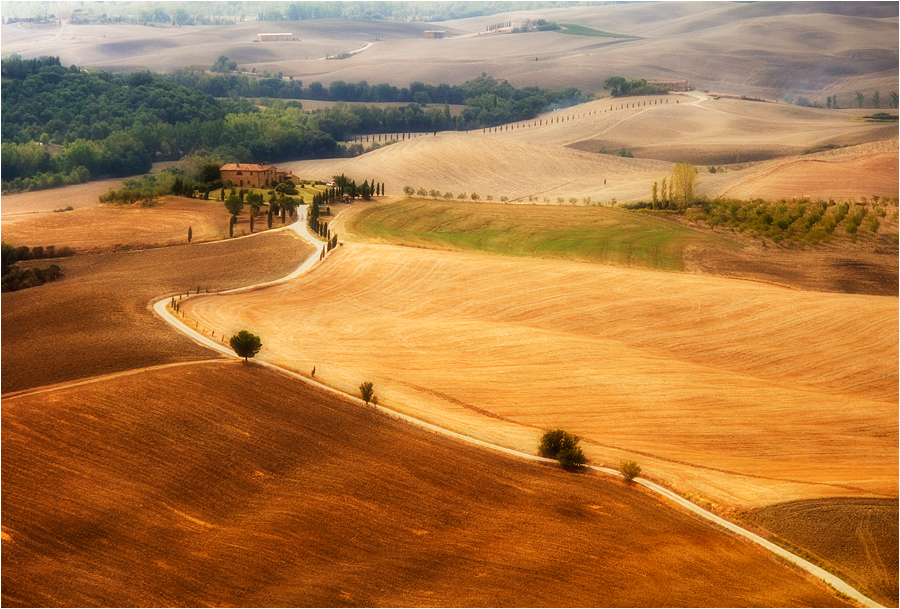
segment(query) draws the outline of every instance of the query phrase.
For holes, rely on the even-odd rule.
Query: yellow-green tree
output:
[[[685,208],[689,206],[693,203],[694,195],[694,190],[697,180],[697,170],[692,164],[684,162],[677,164],[673,173],[670,183],[674,188],[676,199],[680,208]]]

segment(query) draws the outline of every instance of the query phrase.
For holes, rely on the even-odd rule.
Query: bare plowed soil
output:
[[[831,498],[819,500],[798,501],[773,505],[750,512],[747,517],[780,537],[791,541],[795,546],[819,556],[835,567],[886,606],[898,606],[898,504],[896,499]]]
[[[4,293],[2,299],[2,389],[4,393],[100,374],[157,364],[209,358],[210,351],[200,347],[153,316],[148,306],[153,298],[186,291],[226,289],[278,278],[290,274],[314,249],[300,242],[294,233],[280,232],[240,240],[130,252],[81,255],[57,261],[65,276],[56,282],[15,292]],[[37,266],[46,266],[46,261],[36,261]]]
[[[843,606],[843,601],[770,556],[634,488],[594,474],[569,474],[555,467],[536,465],[430,434],[254,366],[225,362],[168,368],[82,386],[4,400],[2,414],[3,606],[690,606]]]
[[[306,373],[317,365],[316,378],[350,392],[365,380],[373,381],[383,402],[467,434],[531,451],[543,429],[559,427],[582,436],[593,460],[617,465],[622,457],[642,461],[648,474],[724,503],[752,506],[790,498],[897,493],[897,298],[804,292],[760,283],[585,264],[352,244],[339,248],[322,266],[293,283],[238,296],[199,297],[184,305],[189,318],[229,334],[246,327],[263,337],[262,357]]]

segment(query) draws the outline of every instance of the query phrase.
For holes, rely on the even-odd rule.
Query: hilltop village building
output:
[[[295,40],[292,33],[257,33],[257,42],[291,41]]]
[[[220,171],[220,178],[225,186],[260,188],[268,187],[274,183],[282,183],[287,179],[295,179],[291,171],[280,171],[274,166],[238,163],[231,163],[221,166]]]

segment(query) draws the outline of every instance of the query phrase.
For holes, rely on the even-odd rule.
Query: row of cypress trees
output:
[[[346,194],[353,198],[360,197],[364,200],[370,200],[372,196],[383,196],[385,191],[383,182],[379,183],[374,180],[364,181],[362,185],[357,185],[355,181],[347,178],[343,175],[334,177],[334,186],[322,192],[313,195],[308,215],[308,225],[311,230],[322,236],[327,236],[320,232],[319,207],[324,206],[339,200]]]

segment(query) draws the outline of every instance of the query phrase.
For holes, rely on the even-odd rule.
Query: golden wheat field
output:
[[[649,461],[646,470],[680,488],[725,504],[760,505],[790,498],[856,494],[892,495],[897,493],[897,342],[889,329],[899,322],[895,298],[815,293],[729,280],[575,263],[514,259],[383,246],[346,245],[315,271],[293,283],[240,296],[200,297],[184,305],[189,318],[226,333],[252,326],[265,340],[260,356],[304,373],[317,366],[316,378],[350,392],[364,380],[373,381],[384,402],[446,426],[526,451],[534,449],[541,430],[557,427],[582,435],[593,460],[615,464],[624,457]]]
[[[678,95],[665,98],[604,100],[585,104],[498,129],[458,133],[420,134],[356,158],[303,161],[286,164],[297,174],[327,178],[341,174],[376,177],[387,184],[388,192],[399,193],[405,186],[468,198],[474,193],[483,199],[559,204],[572,202],[608,204],[649,200],[653,185],[670,175],[674,162],[691,161],[698,165],[697,193],[711,197],[786,199],[804,198],[846,200],[870,196],[895,197],[899,190],[897,128],[851,120],[849,113],[832,114],[820,110],[739,100],[717,100],[702,96]],[[636,156],[625,159],[616,155],[623,148]],[[721,166],[716,174],[704,171],[706,165]]]

